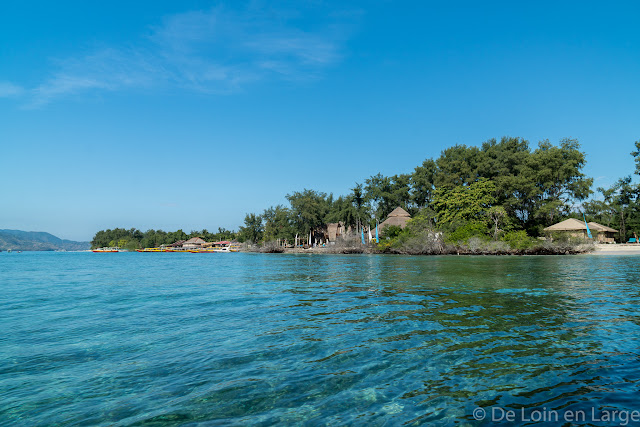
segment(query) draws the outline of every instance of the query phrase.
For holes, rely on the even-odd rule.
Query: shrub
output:
[[[263,244],[259,251],[263,253],[282,253],[284,252],[284,248],[277,243],[279,242],[273,241],[268,241]]]
[[[487,226],[483,223],[478,221],[474,221],[465,224],[457,228],[452,232],[447,235],[446,241],[452,243],[460,242],[461,241],[466,242],[472,237],[477,237],[483,239],[487,239]]]
[[[402,227],[395,225],[391,225],[384,228],[382,233],[382,237],[392,239],[396,238],[402,231]]]
[[[443,240],[443,235],[441,232],[429,231],[428,230],[417,234],[401,233],[398,239],[395,240],[390,249],[393,252],[398,253],[418,255],[419,254],[439,254],[444,252],[445,248]]]
[[[522,230],[512,231],[505,233],[501,240],[507,243],[511,248],[521,250],[527,249],[532,247],[537,241],[533,238],[527,235],[526,231]]]

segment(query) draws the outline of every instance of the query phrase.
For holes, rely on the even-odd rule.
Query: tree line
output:
[[[457,145],[443,150],[437,159],[427,158],[410,173],[388,176],[380,174],[374,175],[355,185],[347,195],[335,197],[331,194],[306,189],[286,195],[289,206],[279,205],[267,208],[260,214],[248,213],[238,235],[241,239],[255,242],[282,239],[292,242],[296,234],[303,236],[326,223],[341,222],[356,229],[362,226],[374,226],[377,221],[382,222],[392,210],[399,206],[414,216],[419,213],[435,228],[452,231],[462,227],[481,228],[486,235],[496,234],[496,230],[523,230],[531,236],[540,236],[543,229],[574,212],[578,204],[590,197],[593,180],[582,173],[586,163],[586,157],[577,140],[565,138],[555,145],[544,139],[534,149],[524,138],[504,137],[499,140],[491,139],[478,146]]]
[[[596,191],[600,194],[600,198],[591,200],[584,204],[584,209],[587,216],[595,221],[619,230],[620,232],[620,240],[625,241],[635,233],[640,232],[640,184],[633,182],[632,173],[620,178],[612,185],[608,187],[597,187]],[[635,142],[635,150],[630,153],[634,157],[636,166],[634,174],[640,175],[640,140]]]
[[[569,217],[581,218],[584,212],[588,221],[595,221],[620,230],[619,241],[626,241],[640,226],[640,186],[634,183],[631,174],[621,178],[609,188],[598,187],[595,194],[592,190],[593,179],[584,175],[586,156],[576,139],[566,138],[555,144],[543,139],[534,147],[525,139],[517,137],[504,137],[499,140],[491,139],[478,146],[457,145],[444,149],[439,157],[426,159],[409,173],[386,176],[379,173],[355,184],[348,194],[339,196],[309,189],[292,192],[286,196],[288,204],[272,206],[259,213],[247,213],[238,233],[220,228],[216,234],[205,230],[186,233],[180,230],[174,232],[115,229],[97,232],[91,246],[154,247],[193,237],[201,237],[208,241],[236,239],[243,242],[294,241],[296,236],[308,236],[310,231],[319,230],[329,223],[341,222],[355,230],[382,222],[392,210],[400,205],[414,217],[414,231],[417,226],[441,231],[452,239],[466,239],[472,236],[497,240],[519,236],[516,240],[541,236],[544,228]],[[640,141],[636,141],[632,154],[636,162],[635,174],[640,174]],[[401,231],[390,227],[386,232],[389,237],[396,237]]]
[[[218,232],[212,233],[205,229],[198,231],[192,231],[188,234],[180,229],[176,231],[168,232],[161,230],[155,230],[151,229],[143,232],[135,228],[127,229],[119,228],[98,231],[91,242],[92,248],[107,247],[119,247],[132,250],[140,248],[151,247],[158,247],[162,245],[169,245],[181,240],[187,240],[194,237],[199,237],[207,241],[235,240],[237,233],[223,228],[218,228]]]

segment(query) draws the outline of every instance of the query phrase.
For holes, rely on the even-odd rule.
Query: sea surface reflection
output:
[[[637,409],[640,369],[640,306],[638,256],[485,257],[417,257],[349,255],[216,254],[183,254],[1,253],[0,258],[0,361],[0,424],[37,425],[66,424],[80,425],[283,424],[451,425],[480,423],[471,415],[475,407],[521,410],[592,411],[592,407],[625,410]]]

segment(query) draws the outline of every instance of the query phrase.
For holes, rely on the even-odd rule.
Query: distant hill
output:
[[[84,250],[90,249],[90,242],[79,242],[61,239],[49,233],[43,232],[31,232],[15,230],[0,229],[0,250],[5,251],[9,249],[27,251],[46,251],[65,250],[69,251]]]

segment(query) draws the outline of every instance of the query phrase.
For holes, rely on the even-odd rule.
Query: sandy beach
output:
[[[601,255],[640,255],[640,245],[636,244],[601,244],[596,246],[596,250],[590,254]]]

